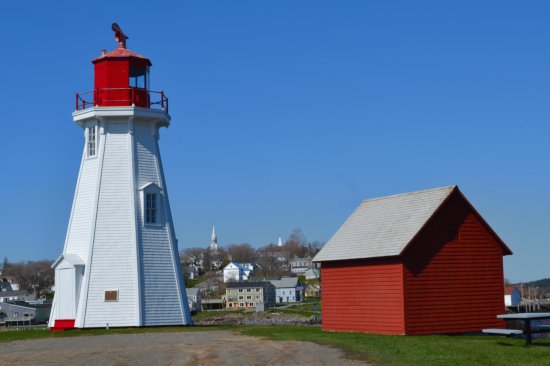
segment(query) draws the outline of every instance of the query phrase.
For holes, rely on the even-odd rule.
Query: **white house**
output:
[[[10,301],[22,300],[26,300],[28,297],[27,291],[23,290],[19,290],[15,291],[0,291],[0,303],[2,303]]]
[[[246,281],[249,279],[250,275],[254,268],[254,265],[250,263],[243,263],[231,262],[225,266],[223,270],[223,277],[224,283],[235,281]]]
[[[299,302],[304,300],[303,291],[304,289],[298,278],[299,277],[283,277],[279,280],[271,280],[270,282],[275,286],[276,298],[276,303],[282,303]]]
[[[192,263],[188,263],[190,264],[184,265],[186,278],[192,280],[198,278],[199,274],[199,270],[198,266]]]
[[[1,281],[9,283],[12,291],[18,291],[20,290],[20,286],[16,277],[12,276],[2,276]]]
[[[320,269],[318,268],[310,268],[305,271],[305,276],[306,280],[316,279],[320,278]]]
[[[298,275],[304,274],[307,270],[307,269],[315,267],[315,264],[312,263],[312,258],[310,257],[301,258],[297,257],[294,257],[291,261],[290,263],[291,267],[291,272],[295,274],[300,274]]]
[[[201,311],[201,293],[200,288],[196,287],[192,287],[194,288],[186,288],[186,292],[190,311],[193,312],[197,312]]]
[[[520,305],[521,303],[522,298],[521,293],[517,287],[515,286],[505,286],[505,294],[504,296],[505,306],[513,306]]]

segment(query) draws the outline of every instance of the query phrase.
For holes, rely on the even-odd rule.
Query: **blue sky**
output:
[[[549,277],[550,244],[546,230],[550,225],[550,119],[550,4],[544,1],[234,1],[128,2],[112,2],[8,2],[0,11],[2,132],[0,136],[2,211],[0,223],[0,254],[13,261],[55,258],[62,250],[84,141],[81,129],[72,122],[75,92],[92,89],[93,69],[90,60],[116,46],[110,26],[116,20],[130,37],[127,47],[153,60],[151,89],[164,90],[170,98],[172,126],[161,131],[161,149],[179,247],[208,246],[212,222],[216,223],[220,245],[245,242],[258,246],[287,237],[293,228],[301,228],[309,240],[327,241],[362,199],[452,184],[457,185],[516,254],[505,258],[505,276],[515,281]]]

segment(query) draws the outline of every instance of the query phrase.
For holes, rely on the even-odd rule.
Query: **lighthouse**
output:
[[[191,324],[191,320],[180,263],[158,142],[160,127],[169,127],[168,99],[164,93],[149,90],[151,60],[126,48],[127,37],[116,23],[112,27],[119,47],[109,52],[103,51],[94,61],[94,89],[90,92],[77,94],[73,119],[83,130],[84,142],[81,164],[63,251],[53,264],[55,271],[55,292],[49,325],[54,331],[73,328],[130,327]]]

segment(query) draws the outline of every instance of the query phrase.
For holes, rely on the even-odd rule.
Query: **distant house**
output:
[[[200,288],[196,287],[192,287],[194,288],[186,288],[186,291],[189,308],[191,312],[197,312],[201,311],[201,293]]]
[[[496,315],[504,313],[503,256],[513,254],[510,250],[469,202],[455,185],[432,189],[365,200],[348,218],[313,260],[321,263],[323,318],[322,326],[323,330],[366,332],[388,334],[429,334],[478,332],[485,328],[501,328],[505,325]]]
[[[505,306],[513,306],[520,305],[521,303],[522,298],[520,290],[515,286],[505,286],[504,296]]]
[[[217,298],[219,297],[213,298],[201,298],[201,306],[202,310],[220,310],[224,308],[225,300],[225,294],[224,296]]]
[[[250,277],[250,275],[254,268],[254,265],[250,263],[243,263],[231,262],[223,268],[223,279],[224,283],[235,281],[247,281]]]
[[[20,286],[18,281],[16,277],[12,276],[2,276],[1,281],[3,282],[7,282],[10,284],[13,291],[18,291],[20,290]]]
[[[0,281],[0,291],[13,291],[13,289],[10,283],[6,281]]]
[[[266,254],[270,257],[274,258],[275,260],[281,268],[288,268],[289,261],[290,257],[290,253],[287,251],[277,251],[273,252],[269,252]]]
[[[31,303],[23,301],[17,301],[15,302],[5,303],[0,303],[0,312],[2,315],[1,321],[7,325],[24,325],[47,323],[51,309],[51,303]]]
[[[190,263],[184,266],[184,270],[185,278],[188,279],[192,280],[198,278],[199,274],[199,267],[193,263]]]
[[[276,292],[276,303],[287,303],[298,302],[303,301],[303,287],[298,278],[296,277],[283,277],[279,280],[273,280],[269,281],[274,285]]]
[[[305,297],[321,297],[321,286],[317,284],[308,284],[305,289],[304,291],[305,295]]]
[[[294,257],[291,261],[290,263],[291,267],[291,273],[292,273],[300,275],[305,273],[306,271],[314,266],[312,262],[312,258],[310,257],[301,258],[297,257]]]
[[[226,290],[226,297],[227,309],[233,310],[240,309],[256,309],[257,305],[262,305],[266,309],[275,305],[275,287],[268,281],[257,281],[255,282],[228,282]]]
[[[306,280],[319,279],[320,277],[320,269],[318,268],[311,268],[307,270],[306,269],[305,276]]]
[[[1,291],[0,294],[0,303],[3,303],[12,301],[25,300],[29,297],[27,291],[22,290],[24,291]]]

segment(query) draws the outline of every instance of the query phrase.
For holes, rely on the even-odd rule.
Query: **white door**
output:
[[[57,290],[59,295],[58,308],[58,315],[57,319],[75,319],[75,282],[74,284],[75,274],[74,267],[72,268],[68,268],[58,269],[58,284],[56,284],[56,292]]]

